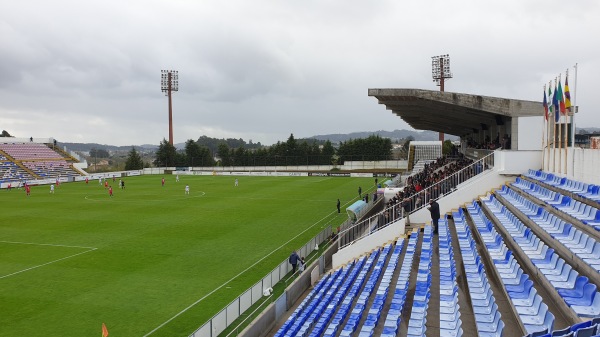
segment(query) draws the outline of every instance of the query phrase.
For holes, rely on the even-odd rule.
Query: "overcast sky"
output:
[[[179,90],[173,97],[175,143],[205,135],[218,138],[242,138],[267,145],[288,138],[291,133],[297,138],[322,134],[411,128],[367,93],[369,88],[413,88],[439,90],[431,80],[431,56],[449,53],[454,78],[446,83],[446,91],[541,101],[543,85],[570,67],[569,85],[574,92],[575,80],[573,66],[579,63],[576,98],[580,111],[576,120],[577,126],[600,127],[600,110],[595,102],[600,74],[600,1],[510,0],[429,0],[409,1],[387,0],[302,0],[140,1],[25,0],[0,2],[0,128],[18,137],[53,137],[62,142],[93,142],[116,145],[155,144],[168,137],[168,102],[160,88],[161,69],[179,70]]]

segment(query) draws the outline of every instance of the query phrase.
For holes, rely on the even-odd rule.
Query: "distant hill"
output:
[[[318,135],[310,137],[308,139],[329,140],[333,143],[338,143],[352,139],[366,138],[374,134],[384,138],[389,138],[394,142],[412,137],[417,141],[434,141],[439,139],[437,132],[429,131],[422,131],[400,130],[389,131],[379,130],[380,131],[364,132],[355,132],[347,134],[338,134]],[[445,140],[458,140],[458,137],[450,135],[445,135]]]
[[[587,134],[596,134],[600,133],[600,128],[591,127],[587,128],[582,128],[576,127],[576,134],[584,133]]]
[[[94,149],[104,150],[111,151],[129,151],[133,146],[139,151],[153,151],[157,149],[159,145],[146,144],[140,145],[117,146],[104,144],[92,143],[80,143],[58,142],[59,146],[66,146],[70,151],[88,152]],[[183,149],[183,144],[181,144],[181,145]]]

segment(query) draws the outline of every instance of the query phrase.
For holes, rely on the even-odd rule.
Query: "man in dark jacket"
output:
[[[411,210],[411,207],[412,199],[407,197],[408,198],[404,198],[401,203],[401,207],[403,208],[404,214],[406,218],[405,223],[406,225],[410,225],[410,221],[409,214]]]
[[[294,251],[293,251],[289,258],[289,263],[292,265],[293,269],[293,273],[295,273],[297,267],[298,261],[299,263],[300,258],[296,252]]]
[[[434,234],[438,234],[438,222],[440,218],[440,212],[439,205],[434,199],[430,199],[430,207],[428,208],[431,214],[432,222],[432,224],[434,228]]]

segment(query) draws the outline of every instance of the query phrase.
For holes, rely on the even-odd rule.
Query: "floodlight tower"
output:
[[[432,77],[437,86],[440,86],[440,91],[444,93],[444,85],[445,79],[449,79],[452,78],[452,74],[450,70],[450,59],[448,54],[432,57]],[[444,133],[440,132],[439,135],[439,140],[443,142],[444,140]]]
[[[178,91],[178,71],[170,70],[161,70],[161,88],[162,92],[165,92],[165,95],[168,96],[169,118],[169,143],[173,146],[173,134],[172,111],[172,91]]]

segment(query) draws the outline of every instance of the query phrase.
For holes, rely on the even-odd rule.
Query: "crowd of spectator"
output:
[[[399,192],[392,198],[388,202],[386,206],[387,211],[384,212],[384,223],[388,223],[392,219],[400,218],[403,210],[405,214],[421,207],[431,198],[435,199],[449,192],[462,182],[482,172],[484,168],[480,162],[474,163],[472,160],[460,155],[451,160],[445,156],[439,158],[435,161],[424,165],[424,169],[420,172],[407,178],[406,183],[403,190]],[[462,170],[464,170],[460,176],[455,176],[451,179],[445,179]]]
[[[492,142],[490,136],[486,136],[483,142],[477,142],[470,138],[466,139],[467,146],[468,148],[483,149],[491,150],[502,149],[511,149],[511,137],[507,134],[500,138],[499,132],[496,137]]]

